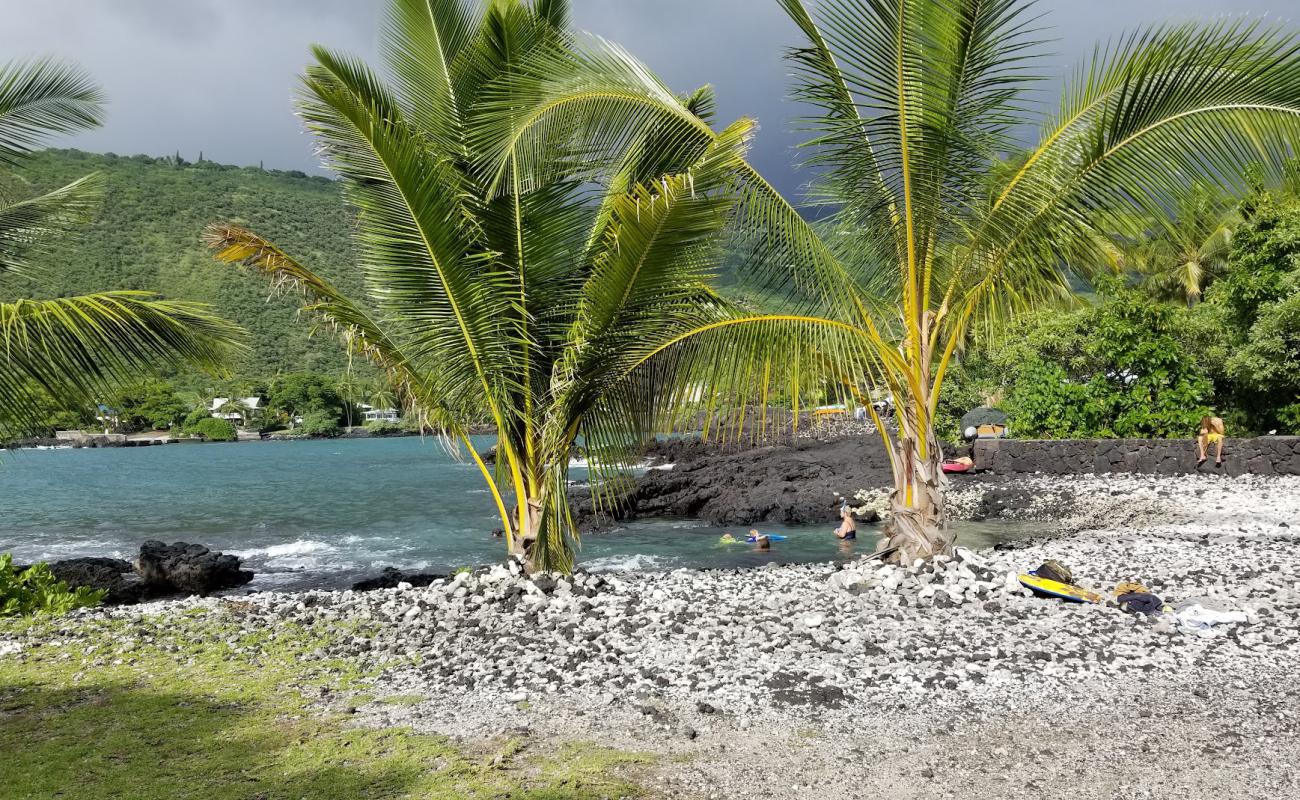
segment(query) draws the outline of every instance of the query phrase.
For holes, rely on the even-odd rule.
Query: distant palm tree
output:
[[[361,389],[354,376],[348,370],[339,380],[336,387],[340,398],[343,402],[345,414],[345,426],[349,428],[353,427],[353,413],[361,395]]]
[[[196,304],[162,300],[145,292],[118,291],[48,300],[22,300],[0,304],[0,440],[25,435],[37,429],[52,406],[67,409],[87,408],[110,387],[130,381],[163,365],[185,363],[213,370],[225,363],[241,331]],[[79,69],[47,60],[0,65],[0,165],[15,165],[51,134],[80,131],[100,124],[102,103],[98,88]],[[52,240],[69,232],[92,215],[100,193],[100,180],[94,174],[38,196],[17,198],[0,195],[0,274],[39,274],[29,260]]]
[[[571,569],[577,533],[567,496],[569,457],[579,436],[591,455],[593,492],[601,509],[615,502],[633,453],[688,391],[687,370],[669,355],[681,335],[740,314],[709,288],[728,227],[760,220],[803,228],[799,215],[752,172],[743,159],[754,124],[744,119],[716,133],[709,124],[714,96],[707,89],[679,98],[627,55],[598,42],[588,47],[567,31],[568,2],[507,0],[469,5],[453,0],[391,0],[381,48],[393,77],[391,86],[355,59],[319,47],[304,79],[299,109],[358,212],[357,247],[374,314],[266,240],[235,226],[213,226],[208,238],[222,261],[243,263],[304,295],[307,309],[334,324],[353,351],[375,361],[420,419],[462,443],[488,483],[511,551],[543,569]],[[564,79],[579,64],[624,78],[631,90],[673,110],[671,122],[611,146],[607,152],[576,157],[574,141],[596,130],[550,129],[545,139],[510,140],[530,108],[512,96],[511,80],[526,85]],[[494,471],[487,468],[467,436],[471,426],[488,419],[500,433]],[[699,132],[701,139],[681,148],[671,143],[681,127]]]
[[[247,414],[248,410],[241,399],[232,397],[225,400],[216,410],[217,413],[228,416],[232,414],[239,416],[240,426],[243,427],[247,425]]]
[[[1161,300],[1174,300],[1193,305],[1200,300],[1206,287],[1226,269],[1232,241],[1232,233],[1240,218],[1232,198],[1215,187],[1201,184],[1181,200],[1171,215],[1158,217],[1150,222],[1147,232],[1137,240],[1123,247],[1127,263],[1151,295]]]
[[[1045,37],[1031,0],[820,0],[811,14],[803,0],[778,0],[805,39],[789,56],[797,81],[797,98],[817,112],[807,119],[809,164],[817,168],[813,194],[834,260],[787,226],[774,227],[744,267],[752,276],[789,279],[788,311],[727,323],[752,328],[749,350],[733,335],[710,337],[687,332],[682,341],[701,363],[716,365],[710,380],[731,376],[739,397],[766,383],[771,365],[789,361],[789,338],[771,341],[782,330],[804,342],[834,335],[835,348],[820,343],[819,375],[861,401],[866,384],[885,388],[896,402],[898,435],[878,425],[895,473],[888,543],[902,562],[951,549],[941,486],[941,449],[933,423],[947,367],[963,341],[1032,307],[1072,299],[1071,276],[1115,265],[1114,235],[1140,236],[1128,221],[1166,215],[1207,180],[1240,194],[1245,166],[1257,160],[1276,176],[1300,139],[1300,42],[1290,28],[1240,20],[1158,26],[1119,38],[1073,75],[1056,110],[1040,114],[1026,91],[1036,86],[1035,58]],[[611,56],[576,61],[565,74],[519,77],[498,88],[499,103],[533,107],[497,132],[513,143],[531,143],[564,131],[579,131],[588,143],[572,157],[578,161],[654,130],[665,133],[664,153],[710,142],[710,132],[681,123],[679,110],[605,67]],[[1026,150],[1016,136],[1034,124],[1042,137],[1013,163],[1005,155]],[[743,369],[738,353],[770,353],[748,361],[758,375]],[[528,146],[505,150],[509,158],[527,159]]]
[[[366,402],[373,408],[378,410],[395,409],[398,404],[397,396],[387,379],[383,377],[378,377],[366,388]]]

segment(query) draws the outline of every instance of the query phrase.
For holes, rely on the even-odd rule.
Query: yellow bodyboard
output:
[[[1067,584],[1030,574],[1020,574],[1019,582],[1037,593],[1078,602],[1097,603],[1102,601],[1101,595],[1074,585]]]

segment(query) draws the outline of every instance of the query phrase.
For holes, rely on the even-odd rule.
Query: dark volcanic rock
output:
[[[676,465],[670,470],[651,470],[638,479],[629,505],[637,516],[671,516],[700,518],[716,525],[743,525],[766,521],[793,524],[832,522],[838,520],[838,499],[835,492],[851,496],[858,489],[890,485],[891,481],[887,456],[879,442],[862,435],[826,442],[811,441],[731,452],[696,442],[661,446],[654,455]]]
[[[179,542],[170,545],[157,541],[148,541],[142,545],[136,564],[136,570],[150,594],[184,593],[189,594],[205,594],[246,584],[253,579],[254,572],[240,569],[241,563],[238,557],[211,551],[202,545]]]
[[[395,588],[401,583],[408,583],[416,587],[424,587],[436,580],[447,576],[429,573],[404,572],[392,567],[385,567],[379,576],[358,581],[350,587],[355,591],[369,591]]]
[[[129,562],[120,559],[87,557],[71,559],[50,563],[49,568],[56,578],[67,584],[69,588],[87,587],[108,592],[103,602],[110,605],[129,604],[140,602],[146,588]]]

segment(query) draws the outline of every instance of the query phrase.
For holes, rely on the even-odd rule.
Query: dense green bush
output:
[[[1012,434],[1022,438],[1133,437],[1183,437],[1192,435],[1201,415],[1208,410],[1214,387],[1198,355],[1187,347],[1188,312],[1179,306],[1154,302],[1133,289],[1111,283],[1097,303],[1071,311],[1051,311],[1027,318],[1017,327],[1017,336],[968,354],[954,373],[956,380],[945,388],[940,417],[950,438],[957,437],[955,420],[964,410],[990,401],[1008,413]]]
[[[339,436],[342,431],[336,417],[327,411],[314,411],[303,416],[303,420],[298,429],[305,435],[331,438]]]
[[[189,411],[183,420],[182,425],[182,429],[186,432],[193,433],[197,425],[207,419],[211,419],[211,413],[206,405],[199,405]]]
[[[190,408],[176,395],[174,388],[170,384],[154,379],[120,389],[107,403],[118,412],[119,425],[124,431],[131,432],[143,430],[165,430],[183,423]]]
[[[1273,430],[1300,435],[1300,197],[1261,195],[1243,203],[1243,223],[1235,233],[1227,273],[1210,287],[1202,317],[1216,321],[1206,353],[1215,370],[1217,405],[1239,430],[1261,433]]]
[[[209,441],[218,442],[236,441],[237,435],[234,426],[228,421],[208,416],[200,420],[187,430],[191,433],[200,435]]]
[[[406,428],[399,424],[380,421],[369,421],[364,424],[364,428],[373,436],[379,436],[398,435],[406,432]]]
[[[46,564],[33,565],[20,573],[15,567],[10,554],[0,554],[0,617],[35,614],[39,613],[61,615],[75,608],[97,605],[103,600],[106,592],[85,587],[69,589],[65,583],[56,579]]]
[[[310,416],[318,419],[317,425],[323,425],[322,418],[328,418],[336,428],[345,416],[345,401],[339,392],[337,380],[325,375],[309,373],[296,373],[279,377],[270,386],[267,399],[269,413],[289,419],[302,416],[305,420]]]

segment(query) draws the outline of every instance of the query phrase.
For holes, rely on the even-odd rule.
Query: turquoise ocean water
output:
[[[132,558],[145,539],[195,542],[243,556],[258,576],[250,589],[342,587],[385,566],[441,571],[499,561],[505,546],[489,534],[498,524],[492,502],[473,464],[452,459],[434,439],[386,439],[157,446],[143,448],[19,451],[0,452],[0,552],[12,552],[18,562],[92,555]],[[867,527],[852,550],[842,547],[827,525],[805,528],[763,524],[761,530],[790,537],[763,554],[743,545],[718,546],[722,530],[695,520],[639,520],[584,539],[579,563],[592,569],[730,568],[777,562],[829,561],[850,558],[874,548],[875,533]],[[1027,533],[1020,525],[967,523],[961,536],[974,547]],[[572,479],[585,480],[585,470],[573,469]]]

